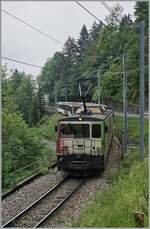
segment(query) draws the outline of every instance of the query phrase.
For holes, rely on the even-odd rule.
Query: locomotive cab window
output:
[[[90,128],[89,124],[73,124],[67,123],[69,124],[61,124],[60,127],[60,136],[63,137],[78,138],[89,138],[90,134]]]
[[[101,125],[99,124],[93,124],[92,127],[92,138],[101,138]]]

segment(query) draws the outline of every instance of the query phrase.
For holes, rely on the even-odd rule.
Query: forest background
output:
[[[129,15],[123,15],[123,9],[118,5],[112,9],[111,14],[106,18],[107,26],[94,21],[91,29],[87,32],[86,25],[82,27],[77,41],[72,37],[68,37],[61,52],[56,52],[52,58],[48,58],[42,69],[40,74],[35,80],[33,76],[17,70],[9,72],[6,65],[1,66],[2,96],[2,185],[4,190],[14,185],[14,172],[29,164],[42,159],[47,166],[46,160],[50,153],[46,144],[43,143],[43,133],[36,131],[45,122],[46,118],[45,104],[50,105],[54,105],[56,89],[59,102],[64,100],[67,95],[67,101],[80,101],[78,86],[78,79],[83,78],[87,78],[91,76],[97,76],[98,71],[100,71],[101,79],[100,98],[102,103],[110,105],[114,108],[122,106],[122,90],[123,86],[122,73],[122,56],[125,48],[126,61],[125,59],[126,72],[128,80],[128,105],[135,108],[139,103],[139,31],[137,26],[139,22],[144,20],[145,24],[145,86],[146,106],[148,95],[148,19],[148,2],[136,2],[135,7],[134,18]],[[87,101],[93,101],[97,102],[98,98],[98,89],[96,83],[92,88],[87,97]]]

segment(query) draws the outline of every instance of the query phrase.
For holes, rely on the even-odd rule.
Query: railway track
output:
[[[60,183],[56,185],[46,193],[17,215],[2,226],[3,228],[14,227],[30,227],[35,228],[43,226],[52,216],[54,212],[60,208],[69,197],[75,193],[80,186],[85,182],[85,179],[81,179],[71,178],[67,175]]]
[[[23,181],[18,184],[12,189],[11,189],[8,191],[2,194],[2,200],[14,193],[14,192],[18,190],[24,186],[30,183],[37,178],[41,176],[41,172],[38,172],[36,173]],[[51,168],[55,168],[57,166],[57,162],[53,163],[50,167]]]

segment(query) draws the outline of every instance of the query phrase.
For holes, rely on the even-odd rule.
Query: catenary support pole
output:
[[[127,147],[128,149],[127,144],[127,78],[125,66],[125,52],[123,52],[123,104],[124,120],[124,135],[123,146],[124,156],[127,152]]]
[[[144,158],[144,21],[141,21],[139,25],[140,44],[140,159],[143,160]]]
[[[55,83],[55,109],[57,105],[56,106],[57,102],[57,85]]]
[[[100,106],[100,68],[98,71],[98,103]]]
[[[67,90],[66,79],[65,80],[65,102],[67,102]]]

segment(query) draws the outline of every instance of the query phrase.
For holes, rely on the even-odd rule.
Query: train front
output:
[[[83,175],[88,175],[94,172],[96,172],[104,169],[104,156],[102,150],[102,137],[101,139],[102,131],[101,124],[99,120],[95,118],[85,117],[75,116],[77,117],[72,117],[66,118],[59,120],[57,127],[57,153],[58,169],[64,171],[68,172],[69,174],[82,176]]]

